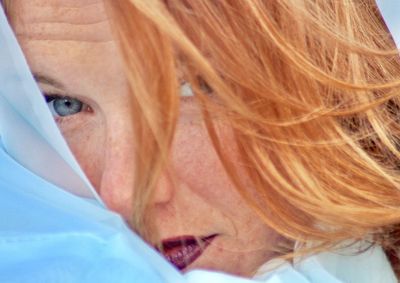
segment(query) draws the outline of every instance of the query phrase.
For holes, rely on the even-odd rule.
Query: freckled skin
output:
[[[13,25],[33,72],[52,77],[63,84],[62,88],[44,83],[39,84],[45,93],[74,96],[91,107],[92,111],[85,111],[59,120],[59,126],[76,157],[91,181],[109,207],[118,212],[129,221],[132,212],[131,208],[133,187],[133,146],[132,115],[129,105],[129,93],[118,51],[113,41],[102,2],[98,0],[13,0],[16,16]],[[218,233],[219,235],[199,259],[187,268],[207,268],[242,275],[249,276],[262,264],[271,258],[272,254],[270,250],[278,240],[279,236],[263,224],[239,196],[223,169],[209,140],[204,126],[192,101],[182,102],[181,115],[171,153],[172,161],[169,170],[174,172],[176,179],[173,187],[167,173],[162,176],[151,204],[150,212],[155,221],[155,225],[162,239],[184,235],[205,236]],[[226,149],[234,148],[227,130],[224,138]]]

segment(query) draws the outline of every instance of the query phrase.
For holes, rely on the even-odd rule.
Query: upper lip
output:
[[[201,237],[197,237],[190,235],[184,235],[170,238],[162,240],[160,247],[156,249],[165,256],[167,260],[181,270],[185,268],[197,259],[203,252],[218,234],[210,234],[210,235]]]

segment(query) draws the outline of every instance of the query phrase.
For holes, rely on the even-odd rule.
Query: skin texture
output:
[[[134,176],[132,133],[133,120],[129,106],[129,93],[118,50],[113,41],[102,2],[95,0],[13,0],[13,26],[33,72],[36,76],[43,92],[47,94],[75,97],[85,103],[82,111],[74,115],[55,118],[63,134],[83,169],[109,208],[118,212],[129,222],[132,214],[131,208]],[[187,268],[206,268],[249,276],[262,264],[272,257],[271,247],[275,245],[279,237],[259,219],[240,197],[224,171],[212,147],[194,101],[191,97],[182,99],[181,113],[171,153],[172,158],[170,166],[160,180],[150,206],[150,213],[161,239],[187,235],[203,237],[213,234],[219,235],[197,261]],[[226,148],[235,149],[226,132]],[[173,186],[169,172],[174,172],[175,181]]]

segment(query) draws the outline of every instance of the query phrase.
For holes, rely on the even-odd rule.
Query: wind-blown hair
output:
[[[202,109],[210,138],[227,172],[246,202],[253,208],[264,222],[285,237],[302,243],[313,241],[321,247],[331,247],[345,239],[375,239],[386,245],[388,251],[397,244],[398,236],[396,225],[400,224],[399,127],[400,60],[398,52],[373,0],[320,1],[314,0],[213,0],[110,0],[105,2],[126,63],[126,75],[130,83],[135,121],[135,143],[138,148],[135,161],[136,173],[135,196],[134,200],[136,227],[147,238],[143,221],[148,201],[162,171],[167,163],[179,110],[179,84],[178,73],[183,71],[185,79],[191,83],[198,101]],[[219,136],[221,126],[231,128],[238,148],[239,160],[234,160],[224,149],[224,140]],[[243,184],[241,176],[243,169],[253,182],[251,186]]]
[[[399,118],[400,64],[399,55],[374,1],[256,0],[219,1],[201,0],[113,0],[107,2],[114,29],[125,57],[128,79],[131,86],[136,119],[136,141],[139,149],[136,160],[137,174],[135,208],[142,213],[167,159],[169,147],[173,138],[179,102],[177,69],[184,69],[186,79],[191,82],[202,109],[211,140],[230,177],[243,197],[267,224],[284,236],[301,242],[310,241],[331,245],[345,239],[359,239],[372,234],[376,236],[388,234],[400,220],[399,161]],[[218,128],[221,124],[231,127],[239,150],[240,162],[231,159],[224,151],[224,140],[219,139]],[[241,183],[237,163],[251,178],[253,184],[250,188]]]

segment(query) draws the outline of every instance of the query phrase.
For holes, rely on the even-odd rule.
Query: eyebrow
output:
[[[52,77],[44,74],[38,73],[33,73],[33,76],[37,83],[47,84],[56,88],[63,89],[64,91],[65,87],[64,84]]]

